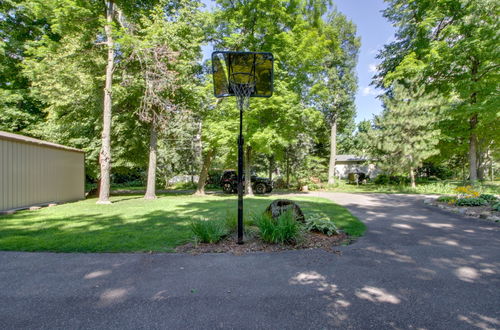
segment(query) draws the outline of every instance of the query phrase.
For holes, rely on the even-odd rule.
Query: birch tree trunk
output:
[[[334,118],[331,127],[330,148],[330,158],[329,163],[328,180],[328,184],[331,185],[335,184],[335,175],[336,153],[336,142],[337,126],[337,122],[336,118]]]
[[[411,186],[412,188],[416,188],[415,175],[413,166],[410,167],[410,172]]]
[[[478,117],[476,113],[470,119],[470,129],[471,131],[469,139],[469,156],[468,154],[469,162],[469,180],[472,182],[477,181],[477,136],[474,130],[477,124]]]
[[[272,155],[268,157],[269,163],[268,176],[269,180],[273,180],[272,179],[274,168],[274,156]]]
[[[195,195],[205,195],[205,187],[208,176],[208,172],[210,167],[214,151],[213,149],[209,149],[203,159],[203,161],[199,177],[197,188]]]
[[[252,150],[251,146],[247,146],[246,149],[246,160],[244,165],[245,167],[245,194],[250,196],[254,196],[253,191],[251,183],[251,154]]]
[[[286,153],[286,188],[289,189],[290,187],[290,171],[289,156],[289,152],[287,148]]]
[[[96,204],[110,204],[109,195],[110,197],[110,182],[111,160],[111,147],[110,143],[112,111],[112,84],[114,64],[114,43],[112,33],[112,25],[114,9],[114,2],[110,0],[105,2],[106,4],[106,19],[105,32],[107,40],[108,55],[106,68],[106,72],[104,94],[103,119],[103,124],[101,140],[101,148],[99,161],[100,163],[100,179],[99,198]]]
[[[156,179],[157,157],[157,131],[155,123],[151,123],[150,133],[149,154],[148,172],[147,179],[147,185],[145,194],[144,199],[156,199]]]

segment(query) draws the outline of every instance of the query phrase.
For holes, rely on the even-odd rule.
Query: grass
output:
[[[236,212],[236,196],[210,196],[200,197],[188,195],[174,195],[166,194],[155,200],[143,200],[141,195],[113,196],[111,205],[95,205],[96,198],[33,211],[21,211],[11,215],[0,216],[0,250],[72,252],[128,252],[155,251],[172,252],[176,246],[192,241],[193,237],[190,225],[194,219],[225,220],[229,212]],[[344,208],[322,198],[301,196],[293,199],[298,202],[305,214],[325,213],[350,235],[359,236],[363,234],[365,226]],[[246,217],[263,211],[275,197],[256,197],[245,199]]]
[[[280,215],[277,219],[273,219],[269,214],[262,214],[256,218],[256,223],[260,230],[260,235],[263,241],[271,243],[278,243],[283,244],[295,242],[301,231],[301,224],[294,219],[293,213],[290,210]]]
[[[454,189],[459,186],[464,186],[469,184],[461,181],[442,181],[426,183],[418,183],[415,189],[408,185],[378,185],[371,183],[361,185],[349,184],[342,180],[332,187],[329,187],[324,190],[340,192],[381,193],[395,193],[418,194],[453,194],[455,193]],[[500,194],[500,181],[495,181],[493,182],[476,183],[475,190],[481,193],[488,194]]]

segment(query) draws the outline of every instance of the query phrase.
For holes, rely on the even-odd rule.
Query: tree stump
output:
[[[300,207],[294,202],[290,200],[284,199],[280,199],[273,201],[264,212],[268,214],[274,219],[278,218],[282,214],[288,211],[288,210],[292,210],[293,215],[294,219],[301,222],[305,222],[305,218],[303,213]]]

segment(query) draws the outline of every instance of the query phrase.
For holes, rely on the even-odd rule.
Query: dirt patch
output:
[[[344,233],[336,234],[338,235],[328,236],[321,233],[310,232],[306,232],[298,243],[293,245],[289,245],[271,244],[263,242],[257,237],[246,239],[244,244],[240,245],[236,243],[237,239],[235,235],[229,236],[219,242],[214,244],[202,243],[197,244],[189,243],[176,248],[176,252],[193,254],[210,253],[231,253],[235,255],[241,255],[250,252],[260,251],[269,252],[274,252],[287,250],[310,249],[322,249],[330,253],[340,254],[340,251],[335,249],[336,246],[349,244],[353,239]]]

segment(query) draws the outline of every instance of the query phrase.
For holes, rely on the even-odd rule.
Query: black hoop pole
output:
[[[237,244],[243,244],[243,166],[243,143],[244,145],[242,130],[243,110],[244,102],[243,98],[237,98],[237,103],[239,108],[240,116],[238,144],[238,239]]]

